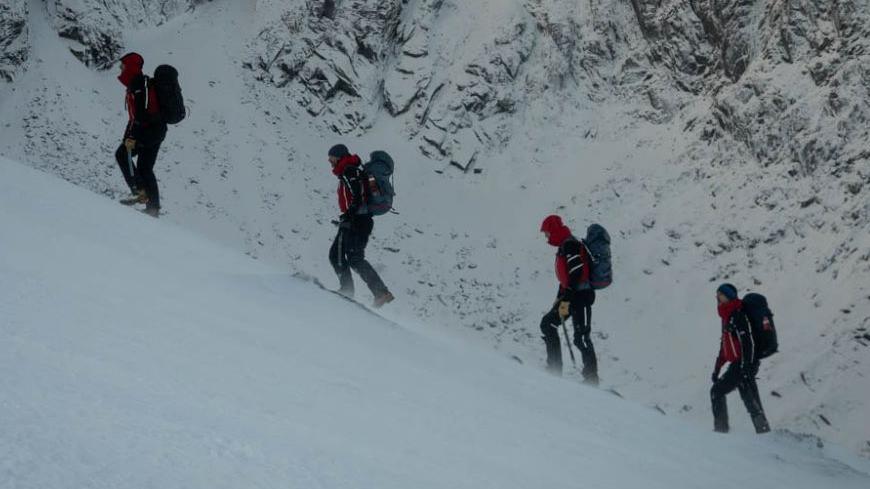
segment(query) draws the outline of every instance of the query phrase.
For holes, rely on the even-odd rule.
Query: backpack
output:
[[[161,121],[170,124],[177,124],[185,118],[186,114],[186,109],[184,105],[184,101],[178,79],[178,71],[173,67],[169,65],[160,65],[155,69],[153,78],[150,80],[153,91],[156,96],[159,115]]]
[[[743,311],[749,320],[752,337],[755,346],[756,358],[759,360],[770,356],[777,352],[778,348],[777,334],[773,320],[773,314],[769,307],[766,299],[763,295],[756,293],[749,293],[744,296],[742,300],[743,304]]]
[[[391,177],[394,171],[394,161],[386,151],[373,151],[370,156],[370,161],[363,165],[363,177],[367,211],[373,215],[382,215],[388,213],[392,208],[395,192]]]
[[[612,282],[612,269],[610,245],[611,239],[609,234],[604,227],[599,224],[593,224],[588,227],[586,237],[582,242],[586,248],[590,258],[591,264],[589,283],[589,287],[595,290],[603,289],[609,286]]]

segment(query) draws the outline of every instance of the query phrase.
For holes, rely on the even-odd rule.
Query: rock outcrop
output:
[[[17,73],[21,70],[28,58],[30,49],[27,24],[27,0],[9,0],[0,5],[0,79],[7,81],[12,81]]]

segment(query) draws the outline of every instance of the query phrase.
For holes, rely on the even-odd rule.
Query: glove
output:
[[[558,311],[559,317],[563,320],[569,316],[570,314],[569,308],[570,304],[568,301],[561,301],[559,302]]]
[[[719,375],[719,371],[718,369],[713,371],[711,379],[714,384],[718,381]]]
[[[339,228],[342,229],[350,229],[351,227],[351,219],[349,215],[347,214],[342,214],[339,219]]]
[[[124,141],[124,145],[128,151],[132,152],[135,148],[136,142],[134,139],[130,138],[126,138]]]

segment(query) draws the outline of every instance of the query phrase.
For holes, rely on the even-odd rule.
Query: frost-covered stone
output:
[[[27,0],[8,0],[0,4],[0,79],[7,81],[12,81],[17,73],[28,59],[30,48],[26,21],[27,17]]]

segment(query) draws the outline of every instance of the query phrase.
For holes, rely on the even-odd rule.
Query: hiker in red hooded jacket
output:
[[[338,276],[340,283],[339,293],[351,298],[354,294],[354,285],[351,273],[351,269],[357,272],[369,288],[374,296],[373,307],[378,308],[395,299],[374,269],[365,258],[364,251],[373,228],[373,217],[367,210],[365,204],[365,192],[360,158],[354,154],[350,154],[346,146],[338,144],[329,149],[328,157],[333,173],[338,179],[338,202],[341,213],[338,232],[329,252],[329,259]]]
[[[148,79],[143,72],[144,59],[138,53],[128,53],[121,58],[121,72],[117,79],[126,87],[125,103],[128,114],[128,122],[125,129],[122,143],[115,152],[116,159],[132,195],[120,202],[129,205],[140,203],[146,204],[146,213],[155,217],[159,216],[160,202],[158,186],[153,170],[160,147],[167,131],[167,126],[160,118],[155,91],[149,89]],[[137,157],[134,166],[132,158]]]
[[[583,363],[582,374],[586,383],[597,385],[599,381],[596,356],[591,338],[591,307],[595,300],[595,292],[589,285],[590,270],[591,262],[585,245],[572,235],[559,216],[551,215],[544,219],[541,228],[549,244],[557,248],[555,263],[555,271],[559,286],[556,300],[551,309],[542,319],[540,326],[547,351],[547,370],[561,376],[562,369],[561,346],[559,339],[559,330],[563,321],[570,316],[574,327],[574,343],[580,351]]]
[[[718,305],[718,313],[721,320],[721,334],[720,347],[712,376],[713,385],[710,392],[714,419],[714,431],[724,433],[729,432],[729,424],[726,399],[727,394],[737,388],[751,418],[757,433],[765,433],[770,431],[763,409],[755,377],[759,367],[749,320],[743,310],[743,303],[738,297],[737,289],[734,285],[726,283],[719,286],[716,293]],[[729,366],[723,376],[719,377],[720,370],[727,362]]]

